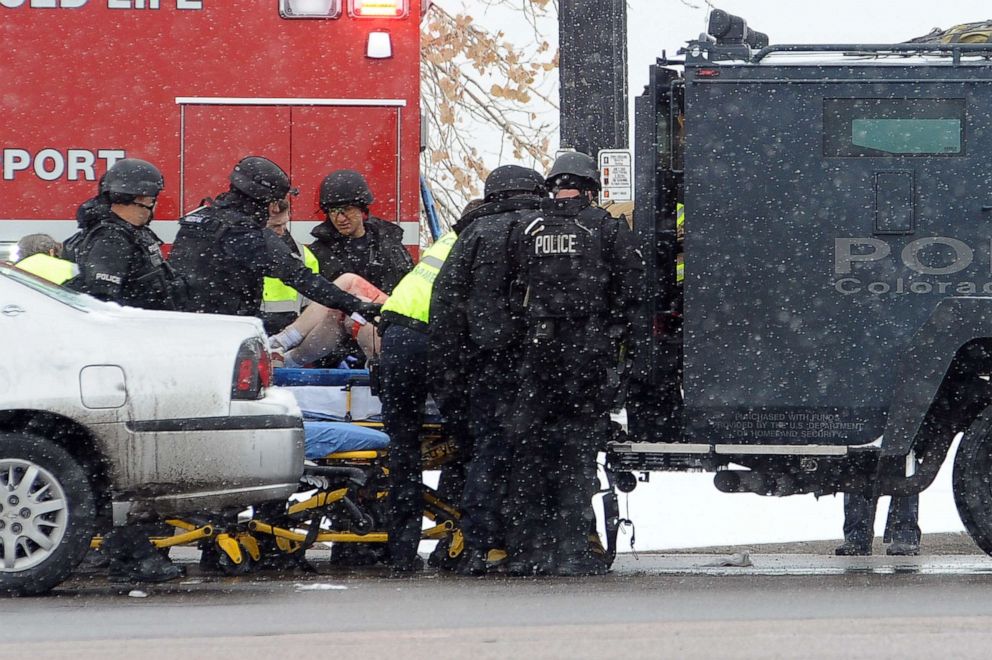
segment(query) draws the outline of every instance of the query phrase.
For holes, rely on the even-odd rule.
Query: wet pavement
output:
[[[719,565],[743,556],[684,554],[621,555],[611,575],[581,579],[460,578],[428,572],[409,579],[389,579],[384,569],[333,570],[318,559],[319,573],[263,573],[235,578],[202,574],[191,564],[189,577],[177,583],[139,588],[110,584],[98,572],[74,578],[48,597],[0,600],[0,657],[151,658],[201,657],[236,649],[240,658],[268,657],[289,652],[329,654],[396,653],[404,657],[602,657],[606,656],[714,658],[781,657],[987,657],[992,635],[992,559],[980,555],[844,558],[820,555],[748,554],[749,567]]]

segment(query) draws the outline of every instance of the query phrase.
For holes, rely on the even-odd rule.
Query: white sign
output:
[[[598,155],[598,162],[602,187],[599,198],[601,205],[610,202],[628,202],[633,201],[633,179],[632,154],[630,150],[601,150]]]

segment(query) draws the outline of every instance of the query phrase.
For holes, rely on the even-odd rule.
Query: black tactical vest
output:
[[[131,272],[127,273],[120,291],[121,300],[114,301],[121,304],[151,310],[181,311],[184,307],[186,291],[185,284],[165,260],[161,250],[161,241],[148,227],[126,227],[122,221],[103,220],[73,235],[73,244],[67,256],[71,260],[83,267],[92,244],[102,232],[116,232],[123,236],[131,247],[133,259]],[[65,284],[69,287],[84,293],[90,293],[84,279],[80,274]]]
[[[252,316],[259,314],[267,255],[263,230],[255,225],[248,216],[233,209],[220,207],[206,207],[192,212],[180,221],[180,227],[168,261],[186,279],[188,294],[186,310],[192,312]]]
[[[604,257],[604,231],[610,218],[606,213],[597,208],[586,206],[576,214],[574,203],[557,200],[543,208],[541,213],[531,215],[521,221],[522,234],[518,245],[521,268],[520,283],[523,288],[523,305],[526,318],[533,320],[556,318],[578,318],[606,314],[610,308],[609,294],[610,272]]]

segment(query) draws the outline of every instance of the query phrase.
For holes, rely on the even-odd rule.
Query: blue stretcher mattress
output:
[[[273,384],[277,386],[344,386],[350,384],[354,386],[369,386],[369,374],[367,370],[348,369],[276,368],[273,372]]]
[[[340,422],[316,421],[304,420],[305,438],[305,453],[307,459],[318,459],[334,453],[349,451],[361,451],[387,448],[389,442],[389,436],[380,431],[355,424]]]

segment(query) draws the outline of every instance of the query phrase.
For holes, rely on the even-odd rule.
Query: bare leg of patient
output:
[[[353,327],[354,322],[341,311],[323,306],[312,302],[294,323],[276,337],[283,346],[292,339],[294,330],[301,338],[300,342],[286,354],[286,363],[300,365],[315,361],[337,349]],[[339,277],[334,282],[339,288],[367,302],[382,304],[388,299],[387,295],[359,276],[349,273]],[[377,348],[377,336],[373,327],[369,324],[360,328],[357,335],[357,341],[366,355],[372,355]]]

